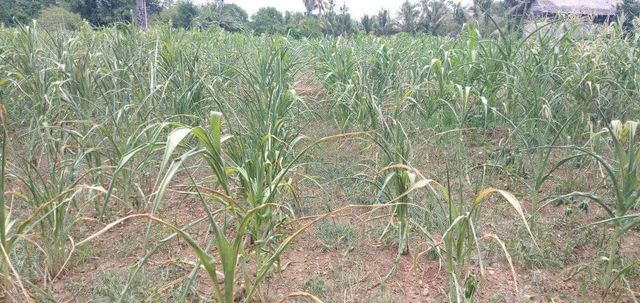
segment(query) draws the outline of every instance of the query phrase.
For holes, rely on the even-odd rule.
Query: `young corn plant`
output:
[[[246,62],[244,68],[238,72],[246,91],[238,97],[243,106],[233,111],[238,120],[238,126],[234,135],[225,145],[227,155],[232,163],[233,171],[237,173],[237,179],[240,185],[238,193],[250,207],[257,208],[264,204],[281,205],[280,198],[282,188],[286,186],[285,180],[279,179],[282,174],[287,174],[287,163],[293,154],[292,150],[301,138],[292,124],[292,110],[301,100],[294,92],[292,85],[298,64],[285,40],[276,39],[270,42],[269,51],[259,53],[253,60],[253,64]],[[259,215],[251,222],[250,229],[253,241],[261,241],[270,237],[275,227],[283,217],[280,213],[281,209],[261,208]]]
[[[408,207],[411,198],[408,191],[415,180],[415,176],[411,171],[406,169],[411,158],[411,143],[407,133],[400,121],[404,117],[403,114],[407,108],[408,98],[399,98],[395,104],[381,104],[377,94],[387,95],[386,89],[373,85],[375,81],[364,77],[357,77],[357,81],[354,85],[356,92],[353,98],[351,111],[357,126],[361,129],[369,132],[368,137],[378,148],[381,155],[379,159],[382,168],[380,177],[373,176],[365,178],[379,190],[378,199],[383,203],[390,203],[395,202],[393,218],[398,220],[398,256],[409,254],[408,239],[409,222],[408,213]],[[388,48],[383,46],[375,58],[373,71],[380,73],[380,69],[390,63]],[[392,82],[393,75],[386,81]],[[349,119],[341,122],[348,123]],[[386,229],[382,236],[386,235]]]
[[[231,137],[222,134],[222,113],[211,112],[208,127],[179,128],[173,131],[168,138],[162,167],[168,164],[176,147],[185,139],[190,136],[196,139],[198,146],[170,163],[157,190],[156,205],[160,203],[171,181],[185,160],[194,157],[201,157],[208,165],[215,177],[217,188],[205,190],[196,185],[196,190],[205,209],[214,237],[213,244],[217,250],[222,266],[222,273],[217,273],[214,258],[194,240],[181,229],[157,219],[153,219],[169,227],[188,242],[209,275],[215,291],[217,301],[228,303],[239,301],[251,302],[262,281],[285,250],[295,238],[320,218],[315,220],[280,241],[280,237],[269,236],[251,245],[246,244],[245,238],[254,236],[251,227],[262,220],[270,220],[264,216],[273,215],[273,211],[283,207],[276,198],[278,189],[297,162],[307,151],[320,143],[340,136],[323,138],[307,146],[287,163],[280,163],[283,167],[269,180],[259,204],[255,205],[249,200],[244,203],[245,193],[254,189],[242,189],[247,184],[241,175],[245,173],[243,168],[225,160],[223,146]],[[217,201],[224,211],[232,214],[230,222],[225,219],[223,224],[218,223],[222,218],[210,210],[208,200]],[[251,261],[251,256],[255,256],[256,271],[253,279],[245,264]],[[239,192],[232,189],[236,182],[241,188]],[[218,280],[223,280],[224,289],[219,289]],[[241,284],[241,292],[236,291],[236,284]],[[271,245],[275,248],[268,250],[263,249]],[[239,180],[235,182],[232,175],[236,175]]]
[[[110,179],[102,205],[95,205],[99,220],[102,220],[109,207],[116,187],[119,191],[119,200],[129,199],[132,206],[138,209],[143,209],[148,206],[148,196],[145,192],[146,188],[137,181],[145,177],[149,166],[154,164],[156,152],[163,147],[160,138],[165,135],[167,127],[171,125],[170,123],[152,123],[141,125],[132,130],[126,130],[119,126],[100,124],[95,126],[90,138],[101,136],[102,140],[96,140],[99,142],[92,142],[97,153],[89,158],[96,166],[101,165],[103,158],[113,168],[110,175]]]
[[[214,260],[198,243],[180,229],[170,224],[159,221],[172,229],[187,241],[198,257],[208,274],[214,288],[217,301],[222,302],[235,302],[237,294],[234,289],[237,281],[238,262],[247,262],[243,241],[250,224],[256,220],[259,212],[274,205],[266,204],[256,208],[239,204],[232,196],[232,181],[228,174],[231,168],[225,161],[222,149],[223,145],[231,136],[222,136],[222,113],[211,112],[208,127],[180,128],[171,132],[168,138],[162,163],[161,170],[168,165],[175,148],[188,136],[193,136],[198,143],[199,147],[188,152],[171,162],[157,190],[156,201],[154,209],[158,207],[171,181],[185,160],[195,156],[202,157],[213,173],[216,179],[216,185],[220,189],[214,188],[208,193],[209,199],[213,199],[218,202],[233,215],[234,220],[237,225],[235,234],[229,239],[227,235],[228,230],[231,226],[225,222],[221,227],[217,221],[205,199],[201,196],[201,200],[206,211],[210,226],[214,234],[214,245],[218,251],[223,269],[222,276],[224,288],[220,289],[218,285],[218,274]]]
[[[167,82],[167,92],[173,94],[167,99],[174,100],[170,111],[177,115],[181,115],[185,118],[195,113],[205,105],[208,97],[205,82],[203,78],[201,68],[202,56],[199,48],[195,48],[188,42],[192,37],[186,33],[174,32],[167,32],[162,37],[162,44],[158,53],[159,60],[158,69],[159,72]]]
[[[49,126],[46,122],[33,131],[34,138],[31,156],[21,161],[16,169],[15,177],[28,189],[26,193],[16,193],[20,199],[27,203],[31,210],[31,214],[37,214],[36,224],[39,237],[42,242],[40,246],[45,257],[45,264],[43,274],[44,279],[50,280],[58,276],[68,261],[72,247],[69,231],[75,225],[78,213],[84,207],[86,203],[97,199],[103,192],[100,188],[83,183],[92,174],[100,171],[101,167],[85,169],[82,164],[87,154],[92,152],[91,148],[86,150],[79,146],[74,138],[76,133],[66,128],[64,123]]]
[[[481,219],[481,214],[484,204],[490,203],[490,196],[499,195],[512,207],[516,214],[522,221],[537,248],[535,240],[529,228],[522,205],[514,195],[506,191],[492,188],[486,188],[478,191],[473,200],[469,201],[464,198],[463,179],[459,180],[459,184],[454,185],[449,178],[445,186],[433,181],[429,181],[432,192],[444,200],[446,205],[440,209],[445,213],[440,215],[446,219],[445,228],[438,239],[425,228],[418,226],[419,230],[433,243],[433,248],[441,260],[449,275],[449,281],[447,294],[450,302],[473,302],[485,274],[484,266],[481,248],[481,241],[488,240],[494,240],[500,245],[510,266],[514,282],[514,290],[518,293],[516,274],[509,254],[503,241],[496,234],[479,234],[478,225]],[[480,278],[476,277],[470,269],[474,255],[477,259],[477,264],[480,270]],[[424,176],[418,172],[419,179],[418,183],[426,183]]]
[[[354,96],[357,92],[357,86],[356,81],[359,75],[356,74],[358,60],[355,57],[353,47],[339,40],[334,43],[330,42],[330,46],[321,45],[316,68],[316,72],[324,88],[330,96],[330,112],[334,119],[343,129],[348,126],[353,114],[352,107]]]
[[[377,181],[377,186],[380,190],[380,196],[384,195],[387,201],[395,201],[394,217],[398,220],[398,255],[404,255],[409,254],[409,243],[408,239],[409,221],[408,207],[411,202],[409,191],[411,187],[415,182],[415,174],[407,169],[411,155],[411,146],[410,141],[404,129],[398,120],[388,118],[386,121],[382,121],[382,129],[370,135],[382,153],[382,159],[384,167],[383,172],[383,178]]]
[[[378,199],[385,203],[394,203],[394,219],[398,220],[398,256],[409,254],[408,238],[409,224],[408,208],[411,201],[409,193],[411,186],[415,180],[415,175],[407,168],[411,158],[411,143],[406,131],[400,121],[404,118],[404,113],[409,107],[410,98],[406,96],[394,96],[397,85],[396,81],[399,71],[399,54],[383,44],[372,56],[369,63],[358,66],[359,71],[347,89],[353,92],[349,106],[350,114],[344,117],[346,120],[339,122],[343,124],[352,123],[364,131],[369,131],[368,136],[380,150],[381,176],[366,178],[379,190]],[[398,101],[392,104],[386,104],[381,101],[390,96]],[[377,77],[381,77],[382,81],[376,81]],[[382,236],[386,235],[386,229]]]
[[[9,203],[5,189],[7,173],[7,150],[9,138],[7,128],[7,113],[4,104],[0,104],[0,124],[1,130],[0,134],[2,142],[1,144],[0,167],[0,267],[0,288],[4,298],[15,302],[22,301],[13,295],[16,285],[26,302],[34,302],[23,284],[19,273],[15,268],[12,262],[11,257],[21,237],[29,231],[38,212],[33,213],[29,218],[19,222],[11,217],[11,211],[13,200]]]
[[[602,280],[602,286],[606,293],[616,278],[626,282],[623,271],[618,269],[628,266],[620,255],[620,249],[624,236],[631,231],[640,226],[640,214],[635,212],[640,204],[640,178],[638,174],[640,166],[640,141],[638,137],[638,122],[614,120],[605,128],[610,138],[610,146],[613,158],[609,160],[591,150],[580,147],[570,146],[562,146],[558,148],[578,151],[580,153],[568,157],[557,163],[554,169],[575,159],[586,156],[592,158],[600,164],[611,184],[613,203],[607,203],[606,199],[593,192],[575,192],[552,199],[549,201],[572,197],[582,197],[594,202],[605,210],[607,218],[593,224],[610,224],[614,227],[609,242],[608,255],[603,257],[606,263]]]
[[[246,303],[255,302],[265,302],[260,290],[260,286],[263,280],[267,277],[274,265],[278,263],[281,256],[297,237],[316,223],[326,218],[329,214],[318,217],[292,233],[280,242],[274,250],[260,262],[256,262],[256,271],[249,271],[247,264],[252,253],[246,250],[243,244],[249,225],[261,208],[274,206],[265,204],[256,209],[251,209],[243,215],[241,221],[232,223],[226,221],[222,224],[218,224],[222,211],[235,211],[231,209],[223,209],[213,212],[209,208],[208,199],[201,195],[200,200],[205,208],[206,217],[214,234],[213,243],[218,252],[217,256],[209,253],[210,246],[203,247],[189,234],[185,230],[193,224],[181,228],[176,226],[150,214],[138,214],[125,217],[112,223],[78,243],[77,247],[83,246],[125,220],[144,217],[170,229],[175,233],[160,241],[165,242],[177,236],[185,240],[198,259],[193,277],[201,267],[205,270],[214,291],[213,296],[215,302],[229,303],[240,302]],[[215,192],[216,199],[222,199],[227,203],[234,202],[219,192]],[[117,302],[122,302],[131,281],[131,276],[129,280]],[[316,298],[309,294],[297,292],[289,295]],[[153,251],[145,256],[135,271],[152,255]],[[222,271],[218,271],[217,263],[221,263]],[[232,214],[237,218],[237,214]]]
[[[33,26],[20,26],[18,32],[10,37],[9,42],[10,47],[7,48],[6,59],[8,70],[8,78],[12,85],[21,92],[25,102],[22,109],[24,109],[26,114],[36,118],[46,114],[56,105],[55,95],[55,83],[58,79],[54,70],[48,68],[45,62],[43,44],[40,34],[36,27],[34,22]]]

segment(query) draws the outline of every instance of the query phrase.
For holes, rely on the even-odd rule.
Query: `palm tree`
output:
[[[624,16],[623,28],[629,33],[633,32],[634,26],[634,20],[640,16],[640,2],[636,0],[623,0],[618,6],[618,16]]]
[[[360,24],[361,22],[362,27],[366,34],[368,34],[373,30],[374,24],[374,19],[369,17],[368,15],[364,15],[361,19]]]
[[[417,27],[417,20],[419,16],[420,12],[416,9],[416,5],[412,3],[408,0],[406,0],[402,5],[399,12],[398,17],[402,26],[403,31],[410,33],[415,34]]]
[[[389,31],[390,22],[389,11],[387,10],[382,9],[378,14],[376,17],[375,24],[374,23],[375,30],[374,30],[376,35],[387,35]]]
[[[322,4],[325,6],[322,8],[328,11],[334,11],[336,5],[335,0],[327,0],[327,2]]]
[[[490,24],[491,13],[493,8],[493,0],[473,0],[473,6],[474,14],[476,19],[479,20],[482,18],[483,23],[482,26],[485,27]]]
[[[304,5],[306,10],[307,15],[311,15],[314,10],[315,10],[316,6],[316,0],[303,0]]]
[[[339,33],[337,34],[342,35],[349,34],[353,32],[353,21],[346,5],[347,4],[343,4],[339,9],[340,14],[338,16],[338,27]]]
[[[453,17],[456,23],[460,26],[462,26],[467,21],[467,17],[465,12],[465,8],[463,7],[461,3],[456,3],[453,7]]]
[[[317,8],[320,15],[324,12],[325,4],[323,0],[303,0],[305,7],[307,15],[311,15]]]
[[[442,0],[422,0],[420,4],[421,6],[421,22],[425,32],[435,35],[442,34],[441,32],[447,18],[450,12],[448,7],[446,3]]]
[[[136,0],[136,19],[138,28],[142,30],[145,30],[147,26],[147,16],[146,5],[145,0]]]

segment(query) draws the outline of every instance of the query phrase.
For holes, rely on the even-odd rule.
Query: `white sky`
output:
[[[353,18],[359,18],[366,14],[371,15],[377,14],[380,10],[382,8],[389,10],[392,17],[396,16],[399,9],[404,0],[335,0],[336,7],[341,7],[343,3],[349,7],[349,11]],[[295,11],[304,12],[305,10],[303,0],[225,0],[225,3],[233,3],[238,5],[245,9],[250,16],[262,7],[273,6],[282,12],[287,11]],[[210,2],[214,2],[214,0],[192,0],[193,3],[200,4]],[[464,3],[470,3],[472,0],[457,0]],[[409,0],[417,4],[418,0]]]

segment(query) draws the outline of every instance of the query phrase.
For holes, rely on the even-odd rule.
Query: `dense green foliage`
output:
[[[622,4],[618,5],[618,13],[620,16],[624,15],[624,21],[623,25],[625,29],[630,32],[634,29],[634,22],[640,15],[640,1],[636,0],[623,0]]]
[[[104,26],[119,22],[131,22],[131,13],[135,8],[135,1],[123,0],[111,0],[107,1],[95,0],[64,0],[60,1],[46,0],[0,0],[0,23],[10,25],[15,25],[18,23],[26,24],[32,19],[36,19],[45,8],[53,6],[58,7],[80,15],[84,19],[94,26]],[[146,0],[147,10],[149,14],[157,14],[162,8],[159,0]]]
[[[42,11],[38,17],[37,21],[39,25],[46,29],[50,31],[69,30],[78,30],[84,25],[84,21],[82,19],[80,15],[70,12],[62,8],[53,6]]]
[[[0,23],[5,24],[12,25],[14,24],[14,20],[18,22],[25,23],[37,17],[42,10],[54,2],[53,1],[45,0],[19,0],[15,1],[9,0],[0,0]]]
[[[248,15],[242,8],[235,4],[225,4],[222,8],[218,9],[211,7],[207,10],[208,15],[202,16],[210,21],[213,25],[216,25],[225,30],[231,32],[238,32],[247,30],[246,26],[248,23]]]
[[[188,29],[192,27],[194,20],[198,15],[198,10],[196,6],[190,2],[180,2],[172,10],[167,12],[167,14],[171,14],[168,20],[172,26],[179,28],[184,28]]]
[[[376,14],[372,16],[365,15],[358,20],[353,19],[346,5],[336,6],[336,1],[321,1],[311,0],[303,1],[307,9],[306,13],[281,12],[273,8],[264,8],[249,17],[244,9],[235,4],[228,4],[220,6],[215,4],[197,5],[189,1],[163,2],[156,0],[145,0],[150,19],[158,23],[171,23],[172,27],[205,29],[218,28],[232,32],[250,31],[257,34],[269,33],[287,34],[297,38],[324,35],[342,36],[358,32],[371,33],[380,36],[392,35],[401,32],[413,34],[420,33],[442,36],[459,34],[464,23],[478,21],[480,31],[484,34],[494,33],[498,31],[519,31],[528,9],[529,0],[475,0],[469,5],[443,0],[405,0],[397,12],[382,9]],[[132,19],[132,12],[135,8],[135,1],[125,0],[64,0],[60,1],[44,0],[0,0],[0,23],[8,25],[26,24],[32,19],[38,18],[47,7],[57,7],[59,15],[63,9],[79,15],[93,26],[105,26],[117,23],[130,23]],[[624,28],[628,31],[633,31],[633,21],[639,15],[640,3],[636,0],[624,0],[619,7],[619,15],[625,14]]]
[[[282,13],[275,8],[271,7],[266,7],[258,10],[252,17],[252,28],[256,34],[275,34],[283,32],[284,24],[284,19]]]
[[[131,22],[132,18],[132,9],[134,8],[135,2],[126,0],[102,1],[96,0],[71,0],[65,1],[64,5],[71,11],[80,14],[85,19],[95,26],[103,26],[115,23],[120,23]]]

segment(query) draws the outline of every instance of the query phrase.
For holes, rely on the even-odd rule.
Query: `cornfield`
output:
[[[458,38],[403,34],[381,38],[364,35],[336,38],[296,39],[214,31],[189,31],[157,27],[141,33],[131,26],[49,32],[34,24],[0,30],[0,111],[1,139],[0,199],[1,296],[8,302],[457,302],[636,301],[640,298],[640,134],[640,41],[614,23],[600,35],[577,39],[569,32],[559,35],[548,28],[526,35],[503,33],[498,37],[483,37],[474,24],[465,25]]]

